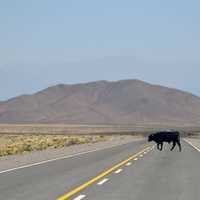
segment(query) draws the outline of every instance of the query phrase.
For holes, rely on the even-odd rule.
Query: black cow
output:
[[[178,131],[161,131],[163,132],[159,132],[149,135],[148,139],[149,143],[151,141],[155,141],[157,144],[157,149],[161,151],[162,151],[163,147],[163,142],[168,142],[170,144],[172,141],[173,143],[173,147],[172,145],[171,151],[175,148],[176,144],[179,146],[179,151],[181,151],[180,134]]]

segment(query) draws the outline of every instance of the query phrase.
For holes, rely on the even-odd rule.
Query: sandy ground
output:
[[[42,162],[48,160],[54,159],[65,156],[69,156],[89,151],[92,151],[104,148],[115,147],[113,146],[125,144],[136,140],[142,140],[145,138],[133,136],[122,136],[120,137],[114,137],[110,140],[105,142],[101,142],[88,144],[75,145],[63,148],[57,149],[49,149],[41,151],[32,152],[20,155],[16,155],[3,157],[0,158],[0,171],[8,170],[9,169],[19,167],[26,165],[30,165],[35,163]]]

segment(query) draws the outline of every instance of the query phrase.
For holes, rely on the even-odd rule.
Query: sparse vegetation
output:
[[[0,135],[0,156],[4,156],[17,154],[21,154],[27,152],[33,151],[42,150],[49,148],[59,148],[77,144],[93,143],[103,141],[109,140],[112,136],[96,135],[78,135],[74,136],[58,135]]]

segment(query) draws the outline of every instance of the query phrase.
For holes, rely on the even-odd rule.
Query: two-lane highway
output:
[[[199,152],[194,149],[190,146],[184,142],[183,147],[183,152],[179,153],[178,151],[172,152],[168,150],[161,152],[157,151],[156,149],[150,152],[136,162],[130,167],[122,167],[123,171],[118,177],[113,174],[107,177],[110,181],[101,188],[94,185],[93,187],[86,190],[82,192],[87,198],[85,199],[99,200],[103,199],[116,200],[155,200],[159,199],[166,200],[195,200],[200,199],[200,175],[199,171],[200,161],[200,156]]]
[[[68,158],[42,164],[31,167],[29,167],[3,173],[0,172],[0,200],[54,200],[67,191],[77,186],[82,184],[86,181],[95,176],[104,170],[120,162],[136,152],[140,149],[145,145],[145,141],[139,141],[133,142],[127,144],[98,151],[84,154]]]
[[[145,141],[136,141],[131,143],[107,149],[80,155],[43,164],[3,173],[0,174],[0,200],[57,200],[55,199],[64,200],[68,199],[73,200],[103,200],[101,199],[110,200],[153,200],[157,199],[168,200],[195,200],[200,199],[200,175],[199,171],[200,161],[200,153],[188,144],[183,141],[183,152],[174,151],[170,152],[168,147],[162,152],[156,150],[146,146]]]

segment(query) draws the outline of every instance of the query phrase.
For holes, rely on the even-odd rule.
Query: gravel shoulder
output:
[[[72,156],[76,154],[82,153],[90,151],[93,151],[101,149],[113,147],[119,145],[125,144],[130,142],[139,140],[143,140],[145,139],[141,137],[131,136],[113,136],[109,141],[94,143],[83,144],[75,145],[58,149],[49,149],[41,151],[38,151],[27,153],[20,155],[16,155],[1,157],[0,160],[0,171],[9,170],[7,169],[17,168],[22,166],[29,165],[41,162],[66,156]]]

